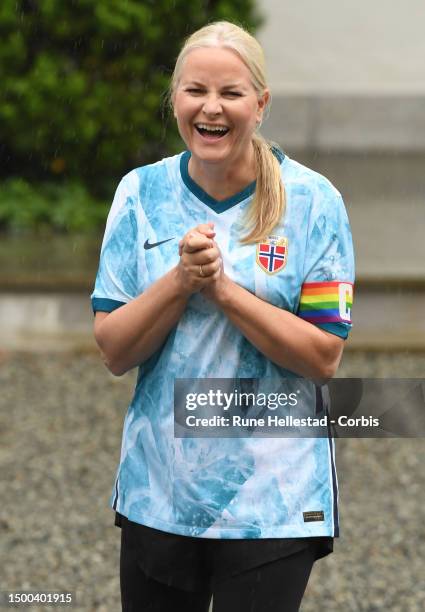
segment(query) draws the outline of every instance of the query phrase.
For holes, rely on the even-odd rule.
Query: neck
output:
[[[190,177],[207,193],[216,200],[221,201],[229,198],[245,188],[249,184],[256,179],[256,174],[254,152],[252,144],[247,155],[232,162],[215,163],[201,160],[191,155],[189,162],[188,169]]]

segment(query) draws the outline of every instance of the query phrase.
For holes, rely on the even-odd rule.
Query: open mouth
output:
[[[224,126],[208,126],[204,124],[195,124],[195,127],[199,134],[205,138],[211,140],[217,140],[223,137],[230,131],[228,127]]]

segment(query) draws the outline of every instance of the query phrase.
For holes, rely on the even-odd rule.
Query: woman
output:
[[[125,176],[118,187],[107,223],[92,302],[95,313],[95,336],[108,369],[117,376],[139,365],[136,389],[125,420],[120,464],[111,500],[122,535],[121,558],[121,589],[123,610],[176,610],[207,611],[213,593],[214,612],[298,610],[314,560],[332,552],[333,537],[338,536],[337,492],[333,443],[331,439],[174,438],[174,380],[184,378],[226,378],[249,379],[304,377],[327,380],[336,372],[349,329],[353,278],[353,259],[350,229],[341,196],[328,180],[289,158],[256,133],[271,98],[264,76],[264,57],[259,43],[239,26],[220,21],[198,30],[184,43],[171,82],[171,104],[186,152],[134,170]]]

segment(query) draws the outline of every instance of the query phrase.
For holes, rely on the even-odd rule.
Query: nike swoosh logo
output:
[[[154,243],[149,243],[148,238],[145,242],[144,245],[144,249],[147,250],[151,249],[162,244],[174,239],[174,238],[175,237],[171,238]]]

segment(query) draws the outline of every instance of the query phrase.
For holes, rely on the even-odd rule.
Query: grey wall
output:
[[[278,0],[264,0],[258,3],[267,20],[258,37],[265,51],[273,100],[270,118],[264,125],[264,134],[291,148],[323,151],[376,152],[395,151],[416,152],[425,151],[425,38],[422,33],[425,22],[425,2],[421,0],[391,1],[379,0],[354,2],[346,0],[298,0],[294,2]]]
[[[421,0],[342,0],[259,0],[258,6],[268,20],[259,34],[268,62],[270,82],[275,93],[344,93],[393,94],[397,93],[410,94],[425,93],[425,2]]]

